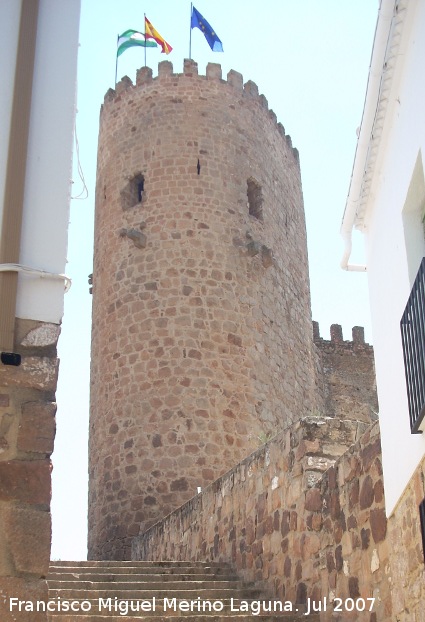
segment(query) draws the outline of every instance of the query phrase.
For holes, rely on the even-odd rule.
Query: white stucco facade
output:
[[[80,0],[40,0],[39,18],[38,22],[27,163],[22,233],[19,263],[34,269],[61,274],[66,271],[66,260],[72,166],[73,134],[75,115],[76,86]],[[0,22],[2,26],[2,87],[0,94],[0,211],[4,206],[4,193],[16,58],[21,4],[19,0],[3,0],[0,4]],[[16,316],[20,318],[60,323],[63,313],[64,281],[19,273]]]
[[[423,168],[425,153],[425,116],[423,112],[425,97],[425,0],[413,0],[397,2],[383,0],[380,9],[393,12],[394,18],[392,25],[388,24],[387,38],[378,51],[376,39],[373,54],[386,53],[380,78],[378,97],[366,99],[363,121],[368,118],[374,122],[368,137],[368,149],[365,158],[356,157],[350,191],[344,216],[345,225],[351,220],[365,235],[367,274],[369,286],[381,433],[385,491],[387,514],[391,514],[417,466],[425,454],[425,434],[411,434],[409,419],[400,323],[421,260],[425,255],[425,238],[422,220],[425,203],[425,188]],[[357,195],[352,194],[356,181],[361,190]]]

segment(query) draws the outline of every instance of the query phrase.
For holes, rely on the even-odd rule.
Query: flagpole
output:
[[[146,49],[146,15],[144,12],[144,26],[145,44],[144,51],[145,67],[147,66],[147,62],[146,58],[147,54]]]
[[[118,55],[118,49],[119,33],[117,36],[117,43],[116,58],[115,75],[115,85],[116,87],[117,79],[117,73]]]
[[[192,25],[191,23],[192,19],[193,8],[193,4],[191,1],[191,6],[190,23],[190,34],[189,51],[189,58],[191,61],[191,43]]]

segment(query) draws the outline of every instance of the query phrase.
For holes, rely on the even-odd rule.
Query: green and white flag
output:
[[[157,42],[148,40],[150,41],[145,40],[145,35],[137,31],[130,29],[119,35],[117,45],[117,57],[121,55],[124,51],[131,47],[137,46],[144,47],[157,47]]]

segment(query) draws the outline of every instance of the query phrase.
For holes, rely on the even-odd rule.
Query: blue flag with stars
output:
[[[223,48],[222,43],[213,29],[204,17],[192,6],[191,27],[192,29],[196,27],[199,28],[204,35],[212,51],[217,52],[223,52]]]

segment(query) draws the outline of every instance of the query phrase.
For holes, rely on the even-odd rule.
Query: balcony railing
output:
[[[423,499],[419,506],[420,522],[422,539],[424,558],[424,562],[425,560],[425,499]]]
[[[411,429],[411,433],[421,433],[420,427],[425,415],[425,258],[423,258],[414,283],[404,312],[400,323],[404,360]]]

